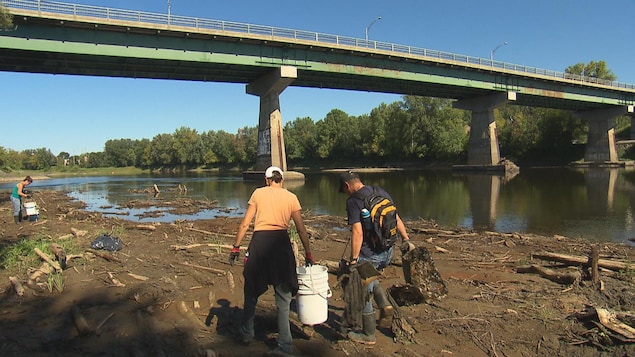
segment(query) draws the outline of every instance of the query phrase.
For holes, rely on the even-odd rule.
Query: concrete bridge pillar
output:
[[[292,66],[283,66],[274,69],[250,83],[246,87],[246,92],[260,97],[259,121],[258,132],[257,155],[255,172],[264,172],[266,168],[272,165],[280,167],[283,171],[287,171],[286,154],[284,143],[282,125],[282,120],[279,97],[280,93],[297,78],[297,68]]]
[[[488,96],[465,99],[454,102],[452,107],[472,111],[471,118],[470,134],[468,146],[468,165],[485,166],[497,165],[500,161],[500,155],[499,146],[497,138],[496,126],[493,109],[516,99],[516,92],[505,92]]]
[[[598,109],[573,113],[577,117],[589,121],[589,130],[588,134],[584,160],[586,162],[599,162],[618,163],[618,157],[615,139],[614,124],[615,117],[628,113],[633,113],[633,106],[626,106],[622,107],[616,107],[604,109]]]

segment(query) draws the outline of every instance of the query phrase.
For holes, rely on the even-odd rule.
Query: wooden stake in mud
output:
[[[82,314],[78,307],[75,304],[71,309],[71,313],[76,326],[80,334],[80,335],[84,335],[91,334],[92,330],[89,326],[85,318]]]
[[[592,282],[594,286],[598,286],[600,281],[599,276],[599,249],[596,245],[592,247],[591,255],[589,258],[589,264],[591,267],[591,274]]]

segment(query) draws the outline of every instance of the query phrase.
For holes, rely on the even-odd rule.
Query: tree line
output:
[[[427,97],[405,96],[401,100],[388,104],[382,103],[368,114],[352,116],[339,109],[333,109],[322,119],[315,121],[309,117],[298,118],[285,124],[283,129],[287,158],[289,166],[327,167],[342,166],[419,166],[435,164],[460,164],[466,162],[470,115],[468,111],[452,108],[452,100]],[[179,170],[197,168],[250,168],[255,164],[258,130],[256,126],[238,129],[234,134],[222,130],[202,132],[182,126],[171,133],[161,133],[150,139],[113,139],[106,141],[103,152],[92,152],[72,157],[65,151],[55,155],[45,148],[17,151],[0,147],[0,166],[6,169],[45,170],[54,167],[136,167],[154,170]],[[501,155],[519,164],[564,164],[582,159],[589,125],[566,111],[550,109],[508,105],[494,110]],[[616,120],[616,132],[628,138],[630,119],[625,116]]]

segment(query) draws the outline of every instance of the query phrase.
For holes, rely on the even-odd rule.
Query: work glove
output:
[[[239,258],[240,251],[240,247],[233,246],[229,256],[229,262],[231,266],[233,266],[235,261]]]
[[[406,240],[404,241],[403,241],[400,248],[402,255],[404,255],[410,251],[414,250],[416,248],[414,244],[409,241],[411,240]]]
[[[314,263],[314,259],[311,252],[307,252],[309,253],[306,253],[305,262],[305,266],[308,267],[312,266]]]
[[[357,268],[357,260],[352,261],[348,262],[348,269],[349,273],[350,273],[354,272]]]

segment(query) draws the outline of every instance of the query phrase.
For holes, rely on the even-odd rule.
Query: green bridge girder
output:
[[[17,30],[0,32],[0,71],[182,80],[241,83],[250,83],[276,67],[287,65],[296,67],[298,74],[291,86],[339,89],[461,99],[486,96],[501,92],[517,92],[517,98],[513,104],[579,111],[635,104],[635,89],[610,87],[605,85],[550,77],[443,59],[435,59],[380,50],[267,36],[150,24],[84,17],[12,9]]]

